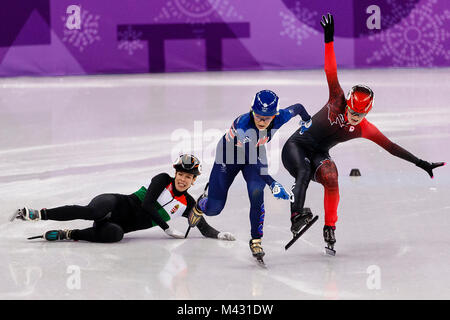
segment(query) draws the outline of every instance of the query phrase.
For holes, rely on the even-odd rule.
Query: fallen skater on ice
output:
[[[160,226],[169,237],[184,239],[186,235],[169,226],[168,222],[172,219],[183,216],[187,218],[189,213],[195,205],[195,201],[187,191],[201,173],[201,165],[198,159],[191,155],[186,154],[181,156],[173,166],[175,170],[175,178],[166,173],[162,173],[153,177],[148,188],[143,187],[131,195],[119,194],[103,194],[96,196],[87,206],[68,205],[50,209],[42,209],[38,210],[27,208],[18,209],[11,218],[11,221],[17,220],[34,221],[47,220],[66,221],[78,219],[90,220],[94,221],[93,226],[85,229],[63,230],[48,230],[44,235],[30,238],[43,238],[49,241],[60,240],[82,240],[91,242],[108,243],[121,241],[125,233]],[[208,224],[203,216],[196,225],[204,237],[233,241],[235,237],[229,232],[219,232]]]

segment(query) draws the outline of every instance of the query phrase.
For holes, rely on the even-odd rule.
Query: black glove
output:
[[[333,42],[334,40],[334,20],[333,16],[329,13],[328,12],[327,17],[323,16],[322,15],[322,19],[320,22],[324,30],[324,35],[325,43]]]
[[[429,174],[431,178],[433,178],[433,174],[432,170],[435,168],[442,166],[446,164],[445,162],[431,163],[423,160],[419,160],[419,161],[416,165],[424,170]]]

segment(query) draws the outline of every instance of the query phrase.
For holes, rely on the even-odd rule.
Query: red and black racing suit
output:
[[[332,41],[325,44],[325,71],[329,89],[329,99],[325,106],[318,111],[312,118],[312,125],[302,136],[297,129],[286,142],[282,151],[282,157],[283,165],[295,179],[295,184],[293,188],[294,201],[291,205],[291,214],[302,211],[304,205],[306,192],[310,179],[324,185],[325,192],[324,197],[325,225],[334,227],[337,220],[337,209],[339,201],[338,171],[328,152],[336,144],[356,138],[366,138],[376,143],[393,155],[415,164],[421,161],[417,157],[391,141],[380,132],[374,125],[364,118],[360,124],[353,126],[348,123],[345,113],[346,107],[346,101],[344,93],[338,81],[336,60]]]

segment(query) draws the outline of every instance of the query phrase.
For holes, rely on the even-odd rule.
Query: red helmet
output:
[[[347,106],[352,110],[357,113],[362,113],[367,114],[372,108],[374,99],[374,95],[372,90],[368,87],[364,85],[357,85],[352,87],[348,94],[347,99]]]

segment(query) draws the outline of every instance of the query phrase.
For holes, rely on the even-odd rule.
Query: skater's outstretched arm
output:
[[[303,121],[308,121],[312,118],[311,117],[304,106],[302,104],[298,103],[285,108],[280,110],[280,115],[282,115],[285,121],[284,122],[288,121],[293,117],[299,114]],[[284,112],[285,113],[287,114],[285,116]]]
[[[334,49],[334,19],[332,15],[328,13],[327,17],[323,16],[321,22],[320,22],[324,30],[325,52],[325,58],[324,69],[326,74],[329,91],[329,102],[330,102],[340,96],[345,95],[339,83],[337,73],[337,66],[335,54]]]
[[[364,119],[361,123],[361,136],[374,142],[393,155],[400,158],[412,163],[426,171],[433,179],[433,174],[432,170],[438,167],[445,165],[444,162],[435,163],[431,163],[420,159],[411,153],[395,143],[388,139],[385,135],[381,133],[377,127],[368,121],[369,120]]]
[[[201,217],[199,223],[198,221],[197,227],[201,233],[204,237],[217,239],[224,240],[234,241],[235,239],[234,235],[229,232],[221,232],[217,230],[211,226],[207,223],[204,217]]]
[[[258,152],[257,163],[253,165],[255,165],[259,174],[266,184],[269,186],[276,182],[270,174],[269,176],[268,169],[268,163],[267,158],[266,149],[264,145],[260,145],[258,148]]]
[[[272,176],[268,174],[268,170],[266,150],[264,145],[260,145],[258,149],[259,153],[256,166],[260,176],[263,180],[269,187],[273,195],[278,199],[282,199],[286,200],[290,199],[290,194],[286,191],[282,185],[275,180]]]
[[[307,112],[305,107],[302,104],[298,103],[284,109],[280,109],[279,113],[281,120],[276,119],[275,121],[281,121],[276,124],[278,126],[276,127],[280,127],[285,123],[286,123],[293,117],[300,114],[301,120],[299,123],[299,125],[301,128],[301,134],[308,130],[312,123],[312,119],[308,112]]]

